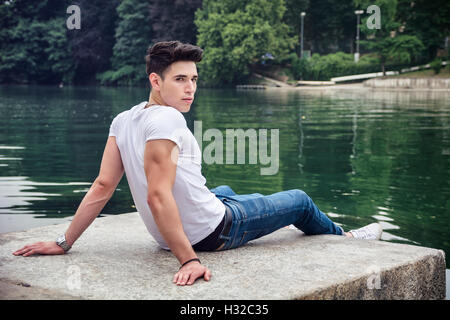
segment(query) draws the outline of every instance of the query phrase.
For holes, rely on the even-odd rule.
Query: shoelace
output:
[[[374,239],[375,237],[375,235],[370,233],[366,230],[362,229],[364,230],[353,230],[351,231],[354,237],[358,239],[364,239],[371,238],[371,235]]]

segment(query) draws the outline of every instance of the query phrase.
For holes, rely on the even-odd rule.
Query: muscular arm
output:
[[[178,148],[174,142],[164,139],[152,140],[146,143],[144,158],[144,167],[147,179],[148,187],[148,193],[147,200],[155,221],[161,234],[171,250],[181,264],[189,260],[197,257],[184,231],[180,217],[178,208],[173,195],[172,190],[175,180],[178,155]],[[181,268],[174,278],[174,282],[181,285],[188,284],[192,284],[199,276],[204,275],[205,280],[209,280],[210,275],[210,271],[197,262],[192,262]]]
[[[177,148],[174,142],[167,140],[155,140],[147,142],[145,150],[145,156],[144,167],[147,179],[148,187],[148,193],[147,200],[153,215],[155,221],[161,234],[173,253],[181,263],[190,259],[197,257],[183,229],[177,205],[172,192],[172,188],[175,180],[176,170],[176,162],[171,160],[172,150],[177,151],[172,148]]]
[[[116,144],[115,137],[109,137],[106,144],[98,176],[85,196],[80,204],[70,225],[66,232],[66,240],[69,245],[73,244],[98,215],[111,197],[117,185],[123,176],[124,170],[120,155],[120,152]],[[63,249],[58,246],[54,240],[47,242],[39,242],[29,245],[27,245],[13,253],[15,255],[20,255],[27,256],[35,254],[64,254]]]
[[[109,137],[106,145],[101,164],[99,174],[80,204],[70,225],[66,232],[66,241],[71,246],[95,219],[109,200],[113,194],[124,173],[124,170],[119,151],[114,137]]]

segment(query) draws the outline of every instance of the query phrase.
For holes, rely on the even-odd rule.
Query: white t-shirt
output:
[[[149,232],[163,249],[170,249],[158,229],[147,201],[147,180],[144,169],[144,151],[147,141],[158,139],[168,139],[176,143],[179,148],[179,152],[175,180],[172,191],[178,208],[184,231],[191,244],[196,244],[209,235],[220,223],[225,213],[225,205],[205,186],[206,180],[201,172],[201,152],[198,144],[194,136],[187,126],[184,116],[174,107],[155,105],[145,109],[147,102],[145,101],[117,115],[111,123],[109,136],[115,136],[132,196],[136,207]]]

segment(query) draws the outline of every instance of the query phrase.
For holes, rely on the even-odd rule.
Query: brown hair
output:
[[[194,45],[181,43],[180,41],[168,41],[164,42],[158,42],[148,48],[145,58],[146,64],[146,71],[149,76],[153,71],[164,79],[163,72],[173,63],[179,61],[192,61],[196,63],[201,61],[202,59],[203,50],[199,47]]]

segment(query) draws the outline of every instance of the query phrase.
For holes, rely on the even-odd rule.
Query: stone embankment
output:
[[[25,257],[11,255],[14,251],[25,245],[40,241],[52,241],[67,229],[68,223],[35,228],[25,231],[0,234],[0,299],[201,299],[231,299],[236,300],[257,299],[445,299],[445,256],[442,250],[410,245],[378,241],[359,240],[335,235],[306,236],[300,231],[285,228],[233,250],[217,252],[199,252],[198,255],[202,262],[212,270],[211,281],[198,280],[193,286],[177,286],[172,283],[173,276],[178,270],[179,264],[171,252],[160,249],[148,233],[137,212],[126,214],[97,218],[66,255]]]
[[[443,89],[450,90],[450,78],[400,78],[376,78],[367,80],[364,82],[364,86],[374,88],[392,88],[415,89]]]

